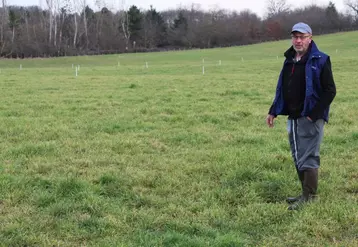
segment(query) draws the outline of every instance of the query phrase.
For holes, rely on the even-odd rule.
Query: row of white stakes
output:
[[[78,65],[77,67],[76,65],[75,75],[78,76],[78,71],[80,71],[80,65]],[[205,60],[204,59],[202,60],[203,66],[203,74],[205,73],[204,64]],[[149,68],[148,63],[147,61],[145,64],[146,69],[147,68]],[[19,69],[22,70],[22,65],[21,63]],[[221,60],[219,60],[219,65],[221,65]],[[118,62],[118,67],[120,67],[120,62]],[[244,61],[244,59],[242,56],[241,60]],[[336,53],[338,53],[338,49],[336,49]],[[74,64],[72,64],[72,68],[74,68]],[[277,60],[279,57],[280,56],[277,56]],[[0,72],[1,74],[1,69]]]
[[[78,75],[79,70],[80,72],[80,65],[77,65],[75,68],[75,75],[77,78]],[[72,68],[74,68],[74,64],[72,64]]]
[[[80,65],[77,65],[75,68],[75,74],[76,78],[78,75],[79,70],[80,72]],[[205,74],[205,69],[204,62],[205,64],[205,59],[202,59],[203,66],[202,67],[202,73]],[[148,63],[147,61],[145,64],[145,67],[148,69],[149,68]],[[22,70],[22,65],[21,63],[19,69]],[[222,63],[220,59],[219,62],[220,67]],[[242,57],[241,59],[243,63],[244,59],[244,58]],[[118,67],[120,67],[120,62],[118,62]],[[338,53],[338,49],[336,49],[336,53]],[[74,64],[72,64],[72,68],[74,68]],[[277,56],[277,60],[279,57],[280,56]],[[1,69],[0,72],[1,74]]]
[[[75,74],[76,78],[78,75],[79,70],[80,72],[80,65],[79,65],[75,67]],[[204,76],[205,73],[205,69],[204,62],[205,64],[205,60],[203,57],[202,61],[203,65],[202,68],[202,72]],[[149,67],[148,62],[145,62],[145,66],[148,70]],[[218,65],[220,66],[222,65],[222,61],[220,59]],[[120,62],[118,62],[117,66],[120,67]],[[74,68],[74,64],[72,64],[72,68]],[[244,61],[243,57],[242,59],[241,57],[242,61]],[[278,60],[278,55],[277,58]]]
[[[202,70],[204,75],[205,73],[205,69],[204,64],[205,60],[203,58],[202,63],[203,61],[203,65],[202,69],[204,70]],[[148,62],[145,62],[145,66],[148,70],[149,67]],[[219,62],[220,67],[222,63],[220,59]],[[120,62],[118,62],[118,67],[120,67]],[[243,57],[242,60],[243,62]]]
[[[205,75],[205,64],[204,66],[205,62],[205,60],[203,57],[202,61],[202,65],[203,63],[202,68],[202,74]],[[222,61],[220,59],[218,65],[221,66],[222,65]],[[243,57],[242,60],[243,62]]]

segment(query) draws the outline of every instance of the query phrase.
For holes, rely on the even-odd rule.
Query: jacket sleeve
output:
[[[273,115],[273,116],[277,117],[277,116],[274,111],[274,103],[273,103],[270,108],[268,113],[269,115]]]
[[[324,112],[325,109],[330,105],[334,98],[336,94],[336,88],[334,80],[332,71],[330,58],[328,57],[326,62],[323,67],[321,72],[320,81],[322,90],[322,94],[320,95],[320,99],[312,110],[309,116],[313,121],[315,121],[321,117],[323,116]]]

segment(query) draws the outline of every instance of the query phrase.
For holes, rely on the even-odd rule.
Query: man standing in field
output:
[[[301,22],[294,25],[291,32],[292,42],[292,46],[284,53],[285,59],[283,67],[279,77],[274,100],[267,117],[266,122],[269,127],[273,127],[275,118],[279,115],[288,115],[287,127],[290,147],[298,176],[302,186],[302,194],[296,197],[287,198],[287,202],[291,205],[287,208],[290,210],[297,210],[305,203],[315,199],[318,185],[318,170],[320,166],[320,146],[323,136],[324,122],[328,122],[330,105],[336,94],[336,89],[331,68],[331,64],[329,56],[320,51],[312,39],[312,31],[309,25]]]

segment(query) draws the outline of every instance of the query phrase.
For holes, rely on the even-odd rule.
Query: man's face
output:
[[[292,43],[293,47],[297,53],[302,54],[306,52],[310,44],[312,39],[312,35],[308,33],[293,32],[291,35],[292,39]]]

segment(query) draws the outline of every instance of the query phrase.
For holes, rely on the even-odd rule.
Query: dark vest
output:
[[[308,116],[311,111],[317,102],[319,101],[322,90],[320,81],[320,77],[321,71],[328,57],[324,52],[319,51],[315,43],[312,40],[312,47],[307,60],[305,68],[306,78],[306,91],[303,111],[301,112],[301,116]],[[284,99],[283,94],[282,79],[283,69],[282,69],[278,80],[275,97],[272,110],[273,115],[288,115],[286,108]],[[329,106],[324,111],[323,119],[328,123],[329,115]],[[284,65],[288,62],[286,58],[284,64]]]

